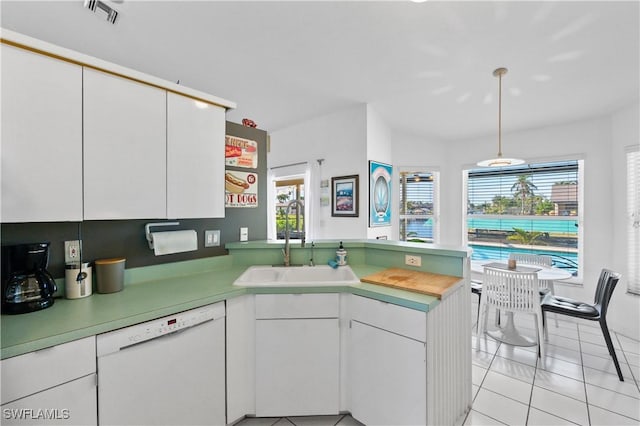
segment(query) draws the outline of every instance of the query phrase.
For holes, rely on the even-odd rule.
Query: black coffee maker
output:
[[[2,247],[2,314],[20,314],[43,309],[51,306],[54,302],[53,295],[57,289],[54,279],[46,269],[48,264],[49,254],[49,242],[44,243],[22,244]]]

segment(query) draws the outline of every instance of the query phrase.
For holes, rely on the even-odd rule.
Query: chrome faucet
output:
[[[288,203],[285,212],[285,248],[282,250],[284,258],[284,266],[290,266],[290,233],[289,214],[292,206],[296,204],[298,214],[301,210],[304,224],[304,207],[303,203],[299,200],[293,200]],[[304,227],[302,231],[301,242],[301,247],[305,247],[305,238]]]

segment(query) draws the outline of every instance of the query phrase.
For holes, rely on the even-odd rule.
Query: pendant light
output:
[[[499,79],[499,93],[498,124],[498,150],[497,157],[495,158],[478,162],[477,165],[481,167],[503,167],[523,164],[524,160],[512,158],[506,158],[502,156],[502,138],[501,119],[502,89],[502,77],[509,71],[505,68],[498,68],[493,71],[493,75]]]

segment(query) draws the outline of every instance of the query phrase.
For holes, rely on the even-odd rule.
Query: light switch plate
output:
[[[240,230],[240,241],[248,241],[248,228],[246,227],[241,227]]]
[[[205,247],[209,247],[220,246],[220,230],[205,230]]]

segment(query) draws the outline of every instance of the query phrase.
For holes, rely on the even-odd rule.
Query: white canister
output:
[[[83,263],[81,269],[79,262],[65,265],[65,297],[68,299],[76,299],[86,297],[92,295],[92,267],[87,263]],[[86,274],[85,277],[78,275],[82,273]],[[79,281],[78,278],[82,278]]]

